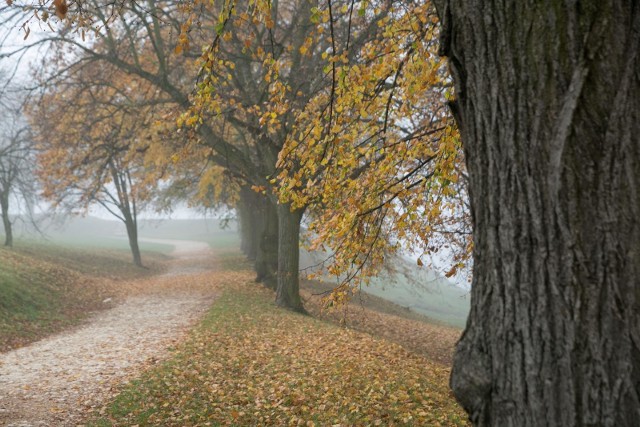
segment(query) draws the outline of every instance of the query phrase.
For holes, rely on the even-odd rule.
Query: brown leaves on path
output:
[[[114,308],[102,312],[94,316],[82,326],[37,342],[26,347],[0,355],[0,425],[45,425],[58,426],[77,425],[82,417],[110,396],[115,386],[140,375],[140,371],[168,357],[168,347],[175,347],[185,334],[205,312],[219,292],[220,283],[233,283],[238,273],[219,273],[208,271],[205,263],[198,273],[187,273],[179,268],[176,274],[120,281],[104,278],[87,284],[98,287],[116,303]]]

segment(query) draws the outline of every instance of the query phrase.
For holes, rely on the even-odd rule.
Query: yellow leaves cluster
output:
[[[175,53],[179,55],[185,51],[189,50],[189,41],[188,32],[190,31],[192,24],[192,17],[189,17],[181,26],[181,31],[175,49]]]
[[[53,0],[53,5],[56,16],[60,19],[64,19],[66,16],[69,9],[68,5],[66,1],[67,0]]]
[[[445,69],[437,54],[435,26],[430,17],[434,13],[427,2],[409,8],[400,5],[377,22],[378,34],[355,54],[347,51],[323,52],[321,57],[326,61],[325,72],[334,84],[314,97],[295,118],[295,123],[279,156],[277,180],[281,202],[292,202],[295,207],[310,206],[312,249],[327,244],[333,251],[327,272],[342,281],[355,279],[354,285],[368,276],[376,274],[387,254],[405,248],[411,251],[430,253],[433,249],[446,244],[457,247],[454,263],[460,263],[468,256],[467,213],[463,205],[464,189],[459,176],[463,166],[458,134],[448,113],[444,89],[450,85]],[[331,302],[338,302],[348,295],[339,287]]]
[[[303,10],[309,14],[306,29],[287,30],[286,25],[300,9],[281,4],[275,14],[268,1],[250,1],[246,10],[237,10],[226,2],[218,12],[221,36],[203,52],[200,64],[203,74],[190,110],[178,123],[198,128],[204,121],[211,126],[239,128],[242,138],[226,140],[250,150],[258,165],[267,163],[269,182],[283,203],[308,209],[313,246],[326,245],[334,252],[330,273],[341,280],[376,274],[387,254],[403,249],[428,255],[444,244],[456,249],[454,263],[463,262],[468,255],[469,241],[464,182],[459,178],[464,169],[458,135],[445,101],[452,84],[437,53],[437,30],[433,8],[427,1],[408,4],[400,2],[376,6],[363,2],[322,3]],[[308,71],[311,75],[301,81],[295,77]],[[277,155],[277,164],[270,163],[272,155]],[[341,36],[348,27],[351,33],[348,37]],[[264,145],[271,145],[268,156]]]

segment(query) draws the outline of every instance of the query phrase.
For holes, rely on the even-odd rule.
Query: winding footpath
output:
[[[13,351],[0,355],[0,425],[15,427],[46,426],[75,426],[82,422],[83,415],[95,409],[115,392],[115,387],[134,377],[143,370],[168,356],[170,350],[205,313],[216,297],[216,288],[208,278],[212,275],[211,254],[207,245],[200,242],[153,240],[159,243],[169,243],[175,246],[170,267],[165,274],[128,283],[133,292],[113,308],[99,313],[87,321],[84,325]]]

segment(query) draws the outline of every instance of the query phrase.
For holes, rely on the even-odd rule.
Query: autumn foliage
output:
[[[450,79],[437,54],[437,20],[431,3],[421,0],[406,2],[364,2],[226,1],[204,2],[197,0],[180,3],[150,2],[151,16],[134,4],[123,6],[122,12],[109,18],[95,3],[95,41],[77,50],[89,62],[105,64],[122,83],[121,90],[136,92],[146,131],[135,137],[130,157],[142,160],[147,172],[154,171],[143,183],[159,179],[168,184],[160,205],[169,208],[173,198],[185,198],[211,207],[223,203],[240,208],[238,188],[252,188],[264,198],[265,211],[257,216],[277,211],[277,231],[254,230],[261,242],[266,234],[279,236],[269,250],[277,253],[278,304],[302,311],[298,290],[298,232],[303,220],[310,248],[328,254],[317,273],[334,277],[339,288],[333,295],[332,303],[349,295],[345,286],[355,286],[378,272],[393,254],[407,250],[419,256],[418,265],[429,264],[435,258],[452,258],[442,272],[451,277],[466,266],[471,247],[465,177],[459,138],[446,102],[452,97]],[[164,107],[150,108],[159,96]],[[65,41],[77,48],[78,40]]]
[[[437,54],[437,20],[429,3],[419,1],[368,5],[363,2],[329,2],[314,6],[304,3],[280,2],[272,7],[266,2],[216,2],[218,21],[214,38],[200,58],[200,77],[190,110],[179,119],[179,125],[198,128],[204,123],[227,123],[239,130],[261,156],[268,181],[254,180],[254,190],[267,194],[275,193],[280,203],[306,212],[312,249],[325,248],[330,254],[325,269],[341,283],[355,283],[378,272],[389,254],[407,249],[429,258],[444,245],[453,260],[446,272],[450,277],[465,265],[471,247],[461,150],[458,135],[446,102],[451,93],[449,78]],[[180,52],[187,45],[200,2],[194,2],[178,46]]]

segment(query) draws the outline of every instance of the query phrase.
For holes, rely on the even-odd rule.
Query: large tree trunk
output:
[[[442,21],[442,53],[450,57],[458,101],[451,106],[459,121],[467,161],[474,228],[474,268],[470,316],[463,336],[457,347],[451,381],[453,391],[476,425],[519,426],[637,426],[640,420],[640,6],[639,1],[597,0],[574,2],[499,2],[472,0],[442,0],[437,4]]]
[[[303,213],[303,210],[299,210],[291,211],[289,204],[278,204],[277,208],[278,216],[278,230],[279,234],[278,243],[278,276],[277,281],[276,304],[281,307],[287,308],[299,312],[304,312],[304,310],[299,292],[299,251],[300,225]]]
[[[0,194],[0,207],[3,223],[5,235],[5,240],[4,245],[8,247],[13,247],[13,241],[12,224],[9,215],[9,197],[8,192],[4,192]]]

